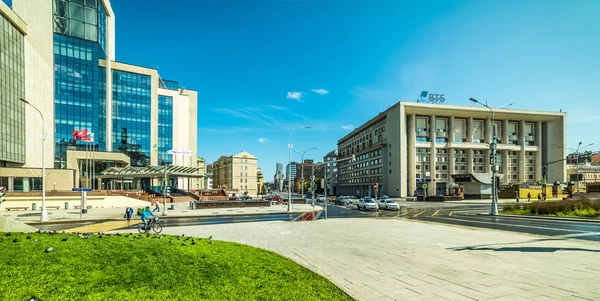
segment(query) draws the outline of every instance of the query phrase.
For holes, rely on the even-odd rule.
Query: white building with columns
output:
[[[494,121],[489,109],[481,107],[399,102],[362,125],[338,141],[338,149],[341,157],[353,155],[358,159],[354,162],[346,162],[339,166],[339,193],[350,195],[373,195],[372,186],[377,181],[380,193],[395,197],[411,196],[422,191],[423,183],[427,184],[426,195],[446,195],[455,175],[485,175],[491,173],[489,144],[492,136],[492,125],[495,123],[499,140],[497,162],[501,185],[532,183],[542,178],[542,164],[564,158],[566,139],[565,113],[504,109],[496,109]],[[548,165],[547,182],[566,181],[566,161]]]

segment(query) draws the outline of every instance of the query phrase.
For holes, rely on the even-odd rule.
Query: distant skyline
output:
[[[516,109],[567,112],[567,146],[575,148],[578,142],[593,143],[600,149],[600,138],[588,134],[590,129],[600,126],[600,106],[595,89],[600,84],[600,59],[596,56],[600,45],[600,1],[586,1],[409,1],[177,1],[177,6],[156,0],[140,2],[112,0],[116,17],[117,61],[158,68],[161,77],[178,81],[180,85],[198,91],[198,154],[211,163],[221,156],[246,151],[256,156],[267,181],[272,181],[277,161],[287,165],[289,131],[298,126],[312,126],[312,130],[299,130],[294,133],[294,149],[300,151],[314,147],[305,157],[320,161],[327,152],[335,149],[339,138],[398,101],[416,101],[422,90],[445,94],[447,104],[472,106],[468,98],[473,97],[499,107],[513,102]],[[300,155],[294,154],[294,161],[300,161]]]

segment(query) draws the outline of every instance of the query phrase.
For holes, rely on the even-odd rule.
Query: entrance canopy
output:
[[[200,168],[196,167],[182,166],[170,165],[168,166],[158,166],[136,167],[125,167],[121,168],[117,167],[111,167],[101,172],[102,176],[99,178],[108,179],[137,178],[160,178],[165,176],[165,167],[166,171],[167,177],[176,177],[199,178],[205,177],[204,175],[199,173]]]

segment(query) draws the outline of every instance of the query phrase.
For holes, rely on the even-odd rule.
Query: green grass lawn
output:
[[[153,300],[353,300],[348,295],[327,280],[290,260],[272,252],[235,243],[195,239],[195,245],[191,245],[191,238],[182,247],[182,241],[168,235],[161,239],[143,236],[139,239],[137,234],[129,236],[103,236],[93,235],[88,239],[66,234],[22,234],[14,233],[10,236],[0,232],[0,296],[1,300],[28,300],[32,295],[43,301],[54,300],[143,300],[149,298]],[[45,253],[48,247],[53,247],[55,252]],[[68,241],[60,241],[66,236]],[[15,237],[20,242],[12,242]]]

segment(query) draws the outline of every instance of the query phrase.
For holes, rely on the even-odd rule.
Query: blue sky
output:
[[[163,78],[177,80],[185,87],[198,90],[198,154],[209,161],[244,150],[256,155],[268,181],[272,180],[276,161],[288,162],[287,144],[290,129],[300,126],[312,126],[311,130],[294,132],[295,150],[318,147],[305,156],[320,160],[329,151],[336,148],[337,140],[356,127],[398,101],[415,101],[422,90],[445,94],[448,104],[470,105],[469,97],[485,100],[496,107],[515,102],[515,108],[567,112],[568,147],[576,147],[577,142],[594,143],[600,150],[600,137],[588,134],[588,129],[600,126],[600,103],[597,89],[600,85],[600,2],[592,0],[570,1],[449,1],[355,1],[351,0],[323,1],[168,1],[151,0],[139,1],[112,0],[117,20],[117,60],[157,68]]]

